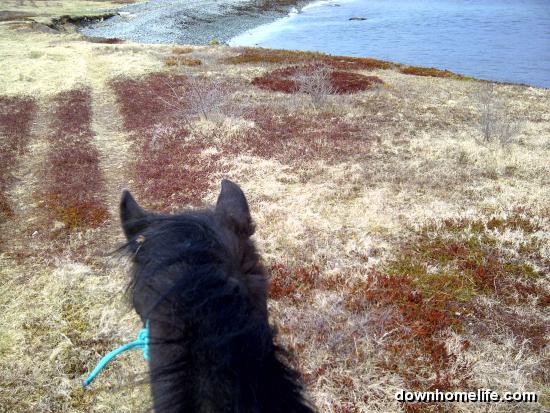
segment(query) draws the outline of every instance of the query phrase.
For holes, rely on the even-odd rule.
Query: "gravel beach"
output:
[[[117,38],[144,43],[169,43],[202,45],[214,40],[224,43],[236,35],[254,27],[267,23],[284,16],[294,7],[300,8],[308,1],[290,0],[230,0],[214,1],[192,0],[153,0],[148,2],[130,5],[118,10],[118,15],[105,20],[91,23],[80,30],[84,35],[109,38]]]

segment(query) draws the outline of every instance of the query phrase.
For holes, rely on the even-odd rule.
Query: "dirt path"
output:
[[[105,201],[111,217],[109,224],[114,223],[118,226],[118,206],[122,190],[128,187],[126,168],[130,154],[130,143],[127,132],[123,129],[123,121],[119,111],[114,92],[109,86],[108,74],[113,72],[112,68],[113,62],[102,56],[92,54],[87,56],[87,70],[92,86],[92,128],[94,135],[93,142],[100,154],[100,164],[105,182]]]
[[[109,209],[110,214],[115,217],[118,215],[118,207],[121,191],[128,186],[128,182],[125,167],[129,158],[130,143],[128,139],[127,133],[122,130],[122,120],[119,113],[115,97],[112,91],[107,87],[92,90],[92,111],[93,115],[92,124],[92,128],[95,134],[93,141],[100,153],[100,159],[101,169],[104,175],[106,187],[106,203]]]

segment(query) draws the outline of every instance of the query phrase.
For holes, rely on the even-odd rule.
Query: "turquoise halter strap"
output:
[[[149,361],[149,321],[147,320],[143,329],[141,329],[136,340],[121,346],[105,355],[100,361],[95,368],[83,382],[83,387],[88,386],[109,362],[123,352],[137,348],[142,348],[144,359]]]

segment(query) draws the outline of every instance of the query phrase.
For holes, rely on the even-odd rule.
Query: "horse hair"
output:
[[[168,215],[147,212],[140,207],[128,192],[123,193],[120,210],[122,226],[128,240],[125,249],[133,259],[129,292],[133,306],[143,321],[150,320],[150,377],[154,409],[158,413],[312,413],[316,411],[303,395],[303,386],[299,373],[289,365],[287,353],[274,342],[276,331],[268,322],[267,299],[267,275],[251,237],[255,229],[245,197],[238,185],[225,179],[215,208]]]

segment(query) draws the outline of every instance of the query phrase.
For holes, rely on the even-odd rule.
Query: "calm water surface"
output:
[[[338,55],[369,56],[413,65],[432,66],[486,79],[522,83],[550,88],[550,0],[328,0],[311,4],[299,11],[295,10],[287,17],[253,29],[231,39],[230,45],[260,46],[277,48],[320,51]],[[367,19],[360,21],[349,21],[353,16]]]

